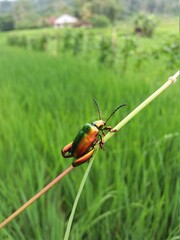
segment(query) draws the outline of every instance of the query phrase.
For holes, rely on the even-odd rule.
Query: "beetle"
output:
[[[95,150],[95,146],[98,141],[99,141],[99,145],[101,149],[103,148],[103,144],[102,135],[105,135],[103,131],[106,130],[113,132],[117,131],[110,126],[106,126],[106,125],[109,120],[114,114],[116,111],[122,107],[126,106],[126,104],[123,104],[117,107],[110,115],[107,119],[106,121],[102,120],[100,113],[100,109],[96,99],[93,99],[96,105],[98,111],[99,119],[91,123],[86,123],[78,133],[73,141],[66,145],[61,151],[62,157],[67,158],[74,157],[74,160],[72,164],[74,168],[75,167],[78,166],[86,162],[92,157]]]

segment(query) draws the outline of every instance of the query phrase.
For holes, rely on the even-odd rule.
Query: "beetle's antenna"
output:
[[[102,119],[100,114],[100,110],[97,100],[93,98],[94,101],[97,108],[98,112],[99,119]]]
[[[126,106],[126,104],[123,104],[121,105],[115,109],[107,119],[105,122],[107,123],[111,117],[115,114],[116,111],[122,107]]]

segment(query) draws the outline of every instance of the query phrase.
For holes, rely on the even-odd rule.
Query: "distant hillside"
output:
[[[21,6],[23,12],[25,10],[29,11],[30,10],[37,14],[38,14],[41,16],[53,15],[56,11],[64,8],[65,9],[71,8],[72,4],[72,0],[56,1],[58,0],[0,0],[0,15],[5,14],[12,14],[14,10],[20,6]],[[31,8],[30,9],[26,9],[27,6],[31,6]]]
[[[109,22],[114,22],[125,17],[134,15],[139,12],[144,11],[149,13],[162,14],[168,15],[169,14],[178,14],[178,4],[177,0],[171,0],[167,1],[161,0],[133,0],[129,1],[125,0],[93,0],[89,1],[79,0],[0,0],[0,15],[1,19],[0,26],[5,17],[9,17],[10,21],[13,22],[13,26],[18,29],[23,28],[30,28],[43,27],[48,25],[49,19],[53,17],[57,17],[64,13],[67,13],[75,16],[85,21],[90,21],[94,18],[102,19],[102,17],[106,17]],[[5,19],[6,23],[7,25],[7,19]],[[3,16],[8,15],[10,16]]]
[[[4,14],[8,14],[12,12],[14,4],[14,2],[10,1],[0,1],[0,15]]]
[[[49,16],[53,15],[67,11],[75,14],[76,15],[89,14],[93,13],[100,14],[107,14],[107,12],[119,11],[119,13],[122,12],[129,14],[133,12],[142,11],[154,12],[159,13],[178,13],[178,0],[171,0],[167,1],[163,0],[153,0],[151,1],[147,0],[141,1],[143,0],[133,0],[129,1],[125,0],[93,0],[89,1],[79,0],[0,0],[0,14],[8,13],[11,14],[13,10],[17,8],[21,8],[21,11],[31,11],[41,16]]]

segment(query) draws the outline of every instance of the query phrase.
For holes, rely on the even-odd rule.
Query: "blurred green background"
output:
[[[105,1],[102,7],[100,1],[85,2],[81,1],[22,1],[6,2],[7,9],[2,11],[4,2],[0,1],[0,149],[0,221],[2,221],[40,190],[61,172],[71,164],[72,159],[63,159],[60,153],[61,148],[73,140],[79,130],[85,123],[97,120],[97,110],[91,98],[97,98],[104,120],[120,104],[127,103],[127,107],[117,112],[109,122],[111,126],[115,125],[158,88],[179,69],[180,52],[179,45],[177,7],[174,2],[154,1],[148,5],[148,1],[141,2]],[[145,240],[180,239],[179,227],[180,221],[180,184],[179,180],[180,170],[180,113],[178,104],[180,85],[178,81],[160,96],[129,123],[105,145],[105,151],[99,151],[97,155],[79,202],[70,236],[72,240],[89,239],[122,239]],[[28,240],[33,239],[54,240],[63,239],[71,209],[87,164],[73,170],[73,171],[25,211],[0,231],[0,239]],[[91,27],[76,28],[66,27],[55,29],[43,20],[66,11],[91,24]],[[12,29],[2,29],[5,19],[13,22]],[[23,13],[29,19],[28,23],[22,19]]]

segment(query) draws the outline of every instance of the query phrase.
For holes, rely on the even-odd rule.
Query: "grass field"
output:
[[[63,159],[60,154],[61,148],[72,140],[84,123],[93,121],[99,117],[92,100],[93,96],[98,100],[102,113],[103,118],[107,118],[114,108],[123,103],[127,103],[127,107],[120,110],[111,120],[109,124],[113,126],[117,123],[166,81],[168,77],[178,71],[178,65],[170,69],[165,66],[166,57],[156,59],[152,58],[144,60],[143,65],[138,70],[135,63],[136,55],[130,57],[126,73],[106,67],[101,67],[95,62],[79,56],[74,57],[70,54],[65,54],[55,57],[51,54],[27,50],[16,47],[9,47],[6,43],[6,35],[1,33],[0,38],[0,180],[0,221],[2,221],[71,164],[72,159]],[[180,172],[180,113],[178,103],[180,86],[178,81],[144,110],[105,145],[105,151],[99,151],[79,202],[72,229],[70,239],[74,240],[115,239],[149,240],[180,239],[179,227],[180,221],[180,184],[179,180]],[[59,183],[24,212],[0,231],[0,239],[15,240],[58,240],[63,238],[70,212],[83,175],[87,167],[87,163],[75,169]],[[176,21],[167,28],[164,20],[157,30],[153,39],[134,38],[136,42],[141,46],[149,48],[157,42],[156,48],[160,47],[162,41],[168,34],[177,33]]]

